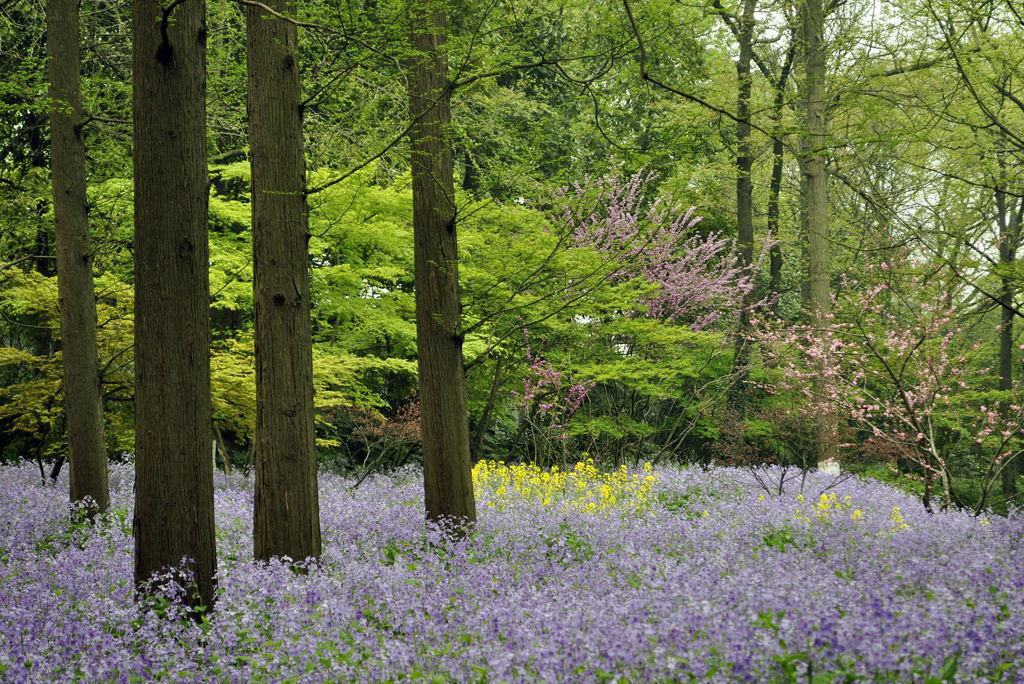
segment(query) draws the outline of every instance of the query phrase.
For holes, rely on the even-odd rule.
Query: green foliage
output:
[[[254,438],[256,420],[254,346],[251,332],[243,332],[237,337],[215,342],[211,350],[210,365],[213,418],[222,430],[231,432],[239,443],[248,443]]]
[[[338,448],[343,440],[332,417],[349,410],[385,410],[391,401],[407,400],[415,381],[413,305],[410,291],[400,291],[374,299],[362,296],[367,283],[402,283],[411,279],[411,251],[394,233],[408,218],[407,193],[374,188],[369,197],[359,196],[360,178],[335,190],[337,203],[361,197],[363,212],[390,211],[390,215],[371,225],[365,225],[358,214],[346,214],[339,204],[323,203],[313,216],[324,236],[314,240],[314,259],[324,265],[314,269],[314,283],[324,287],[315,293],[315,318],[321,322],[314,355],[318,440],[321,447]],[[238,163],[215,168],[216,181],[210,204],[211,304],[214,338],[211,350],[211,383],[214,419],[231,443],[242,447],[252,439],[255,427],[255,385],[252,328],[251,235],[247,197],[248,164]],[[0,347],[0,430],[36,443],[35,454],[49,458],[61,452],[63,411],[56,288],[56,278],[31,269],[14,268],[0,273],[6,287],[0,293],[0,311],[19,334],[14,346]],[[115,269],[96,274],[98,341],[104,392],[108,447],[113,454],[133,450],[133,308],[131,260],[130,181],[112,179],[89,187],[100,220],[97,265]],[[384,258],[384,241],[406,256],[407,265],[391,267]],[[372,343],[390,335],[394,338],[390,353],[373,354]],[[352,261],[328,266],[335,253]],[[347,281],[336,275],[346,272],[357,274]],[[348,316],[336,316],[340,307],[348,307]],[[216,188],[221,186],[230,196],[221,195]]]
[[[555,532],[545,538],[545,543],[548,549],[547,553],[550,558],[563,563],[578,562],[584,562],[592,559],[595,554],[593,545],[588,538],[564,521]]]
[[[852,462],[844,465],[845,470],[860,476],[871,478],[920,497],[924,490],[923,481],[919,478],[908,478],[895,467],[882,463],[866,463]]]
[[[732,375],[732,321],[700,333],[641,316],[650,284],[612,279],[606,255],[572,246],[568,229],[552,210],[554,188],[591,177],[646,168],[659,175],[643,192],[698,209],[701,231],[734,232],[736,132],[727,116],[736,106],[735,40],[727,20],[740,10],[733,1],[714,8],[655,0],[632,5],[645,44],[648,73],[679,91],[675,94],[641,79],[634,33],[618,3],[536,3],[510,11],[487,3],[463,3],[453,13],[448,53],[451,68],[456,175],[466,187],[457,194],[469,411],[482,456],[553,460],[584,450],[610,462],[673,457],[707,461],[730,439],[768,459],[804,463],[806,446],[781,413],[806,403],[797,393],[769,398],[752,389],[747,413],[732,427],[723,402]],[[866,270],[864,253],[877,253],[910,269],[918,253],[933,254],[948,267],[934,281],[968,279],[991,295],[1022,280],[1019,260],[988,261],[997,250],[994,190],[1019,188],[1020,109],[1000,85],[1020,82],[1019,20],[997,5],[949,5],[950,25],[972,26],[970,46],[951,41],[938,51],[931,14],[913,3],[880,9],[882,20],[865,24],[853,10],[829,17],[831,89],[829,164],[838,173],[829,202],[834,235],[833,272],[851,276],[844,289],[885,281],[894,286],[889,308],[914,310],[914,292],[901,290],[899,273]],[[348,10],[312,1],[296,9],[307,24],[300,42],[310,210],[310,249],[318,442],[322,452],[349,466],[365,462],[368,447],[354,437],[361,420],[388,421],[415,397],[416,352],[405,72],[408,53],[403,4],[385,0]],[[58,454],[63,433],[50,200],[43,3],[25,0],[0,10],[0,46],[16,57],[0,65],[0,454]],[[82,82],[102,373],[108,444],[113,454],[133,449],[132,181],[130,177],[130,9],[126,3],[82,2]],[[253,323],[244,13],[229,2],[208,8],[208,145],[211,181],[210,207],[211,375],[215,421],[234,450],[245,449],[254,431]],[[800,315],[804,263],[794,151],[799,130],[793,106],[773,107],[774,87],[791,40],[785,13],[765,11],[754,26],[758,63],[752,91],[755,233],[764,235],[772,158],[767,130],[777,130],[785,145],[778,234],[784,259],[778,314],[793,321]],[[979,406],[1014,399],[996,391],[996,373],[978,373],[967,390],[950,395],[933,415],[942,446],[955,465],[962,500],[977,496],[970,483],[990,456],[972,445],[969,431]],[[529,370],[526,349],[590,390],[560,439],[551,436],[554,419],[519,397]],[[972,322],[961,337],[982,347],[970,363],[979,371],[997,356],[997,337]],[[948,301],[987,326],[997,315],[975,291],[951,295]],[[778,369],[754,368],[751,382],[770,381]],[[865,333],[881,333],[877,322],[863,321]],[[942,116],[929,95],[941,93]],[[783,100],[793,103],[792,79]],[[767,289],[765,267],[757,279]]]
[[[657,497],[661,505],[670,512],[681,515],[688,519],[694,519],[702,517],[705,511],[705,507],[710,501],[721,496],[716,492],[707,490],[692,484],[683,491],[663,491],[658,493]]]
[[[763,536],[761,545],[757,548],[777,550],[779,552],[786,552],[789,548],[798,549],[801,547],[798,533],[793,528],[787,527],[780,527],[772,529]]]
[[[4,382],[0,389],[0,427],[9,437],[1,443],[13,441],[13,448],[24,448],[26,441],[34,446],[30,454],[8,453],[5,447],[0,452],[4,460],[29,455],[39,458],[53,454],[59,447],[59,422],[63,413],[57,399],[61,381],[60,355],[48,343],[49,333],[58,320],[56,313],[56,292],[54,280],[33,271],[14,270],[1,274],[6,287],[0,300],[0,311],[5,319],[25,322],[12,340],[17,346],[0,347],[0,378]],[[50,439],[52,433],[58,433],[57,440]]]
[[[490,6],[469,3],[454,13],[449,58],[455,83],[453,136],[458,170],[468,188],[458,198],[469,407],[490,448],[505,448],[525,435],[515,396],[525,370],[523,328],[528,328],[538,353],[597,388],[572,429],[574,440],[592,445],[665,443],[676,416],[699,414],[689,393],[724,367],[721,359],[706,363],[722,340],[627,316],[651,289],[640,282],[610,282],[602,255],[568,245],[566,226],[520,199],[547,206],[555,184],[618,168],[654,167],[670,178],[681,157],[706,153],[714,117],[689,111],[673,95],[642,86],[618,5],[525,6],[514,20]],[[408,107],[403,69],[407,39],[402,5],[385,1],[342,14],[324,4],[302,4],[298,18],[332,30],[304,30],[300,48],[309,167],[310,245],[318,442],[358,463],[367,455],[349,443],[359,415],[387,420],[415,397],[415,324],[412,279],[411,198],[404,128]],[[0,272],[0,347],[8,348],[1,365],[0,450],[58,453],[63,429],[50,204],[42,4],[31,0],[0,12],[0,44],[20,58],[0,63],[0,147],[5,168],[0,174],[0,266],[18,261]],[[82,84],[96,281],[100,352],[108,446],[114,454],[133,449],[133,232],[130,166],[130,13],[127,4],[87,1],[82,3]],[[211,379],[215,423],[236,452],[250,441],[254,430],[251,241],[246,130],[244,13],[227,4],[208,9],[208,142],[211,182],[210,204]],[[707,47],[715,19],[694,10],[660,2],[640,9],[641,24],[653,27],[651,56],[683,83],[706,78],[718,68]],[[564,64],[521,68],[523,64],[565,57]]]

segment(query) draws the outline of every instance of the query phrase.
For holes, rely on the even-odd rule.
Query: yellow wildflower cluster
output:
[[[822,493],[819,498],[818,502],[806,510],[799,508],[795,510],[794,519],[809,523],[818,522],[820,523],[835,519],[847,514],[852,521],[861,521],[865,519],[864,513],[858,508],[853,508],[852,498],[848,495],[840,498],[834,493],[826,494]],[[910,529],[902,515],[899,506],[894,506],[889,517],[893,526],[891,531]],[[807,501],[803,494],[797,494],[797,503],[806,505]]]
[[[852,500],[850,496],[845,496],[841,499],[834,493],[822,493],[817,503],[811,506],[809,510],[797,509],[794,518],[806,522],[824,522],[835,518],[852,508]],[[850,514],[850,520],[863,520],[863,514],[860,509],[854,509]],[[803,494],[798,494],[797,501],[802,504],[807,504],[806,499]]]
[[[894,506],[890,515],[890,520],[892,521],[894,530],[909,529],[909,525],[905,521],[900,510],[899,506]]]
[[[482,505],[503,509],[516,502],[526,502],[536,505],[553,506],[565,511],[578,511],[606,515],[613,511],[628,512],[643,512],[649,509],[654,499],[652,491],[658,476],[649,463],[645,463],[640,473],[629,473],[624,465],[616,470],[605,472],[599,470],[591,458],[578,463],[570,470],[561,470],[555,465],[548,471],[531,464],[509,465],[493,461],[481,461],[474,468],[472,473],[475,492]]]

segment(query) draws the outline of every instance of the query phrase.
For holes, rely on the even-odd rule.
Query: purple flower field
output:
[[[792,480],[781,497],[768,496],[749,473],[737,470],[660,469],[648,505],[596,513],[514,498],[493,506],[496,491],[480,492],[478,533],[468,542],[450,543],[424,529],[420,475],[414,469],[370,479],[353,491],[352,481],[321,475],[321,507],[326,550],[321,567],[299,576],[283,566],[251,564],[251,483],[240,476],[217,475],[218,540],[220,559],[218,610],[200,622],[158,617],[178,609],[172,598],[145,612],[132,600],[131,469],[116,465],[112,471],[112,513],[98,531],[68,530],[64,485],[42,487],[34,466],[0,469],[0,680],[17,682],[166,680],[215,681],[777,681],[1021,681],[1024,674],[1024,516],[982,519],[959,513],[928,515],[915,499],[875,482],[850,478],[823,492],[835,478],[811,473],[802,487]]]

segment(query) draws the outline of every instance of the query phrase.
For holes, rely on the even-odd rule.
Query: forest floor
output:
[[[603,473],[587,463],[567,472],[485,463],[475,469],[479,522],[471,539],[453,542],[423,524],[422,479],[414,468],[355,482],[325,473],[320,482],[324,555],[319,565],[300,575],[281,563],[251,563],[252,481],[241,475],[217,475],[218,604],[215,611],[196,620],[169,619],[182,612],[172,589],[143,607],[132,598],[131,467],[112,467],[112,510],[96,529],[70,524],[62,484],[42,486],[34,466],[0,468],[0,681],[184,681],[766,681],[1022,681],[1024,675],[1024,516],[975,517],[962,513],[929,514],[909,495],[871,480],[814,473],[785,482],[778,494],[779,471],[708,470],[667,467]]]

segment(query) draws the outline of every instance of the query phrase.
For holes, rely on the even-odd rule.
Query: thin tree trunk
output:
[[[805,139],[801,165],[805,184],[804,200],[807,226],[809,299],[810,314],[814,323],[821,323],[832,309],[829,284],[830,268],[830,254],[827,175],[825,161],[826,128],[824,107],[825,91],[825,58],[823,40],[823,28],[824,20],[822,0],[802,0],[803,42],[805,66]]]
[[[197,605],[213,607],[216,564],[212,466],[209,455],[211,415],[209,364],[210,341],[207,218],[208,186],[205,131],[205,1],[194,0],[162,6],[149,0],[133,0],[133,126],[135,197],[135,331],[136,402],[135,579],[141,590],[154,574],[184,566],[199,590],[188,600]]]
[[[807,178],[803,171],[803,158],[801,154],[800,161],[800,179],[799,186],[800,200],[799,215],[801,235],[801,272],[803,276],[800,283],[801,307],[804,314],[809,316],[812,309],[810,291],[809,266],[809,256],[810,252],[809,239],[808,208],[807,204],[808,190]]]
[[[942,511],[948,510],[954,501],[951,481],[948,470],[943,466],[940,471],[940,481],[942,488],[942,499],[940,507]]]
[[[252,220],[253,232],[256,377],[257,389],[256,465],[254,517],[254,556],[259,560],[286,556],[296,560],[321,556],[321,538],[314,431],[308,232],[300,85],[296,25],[252,6],[246,8],[248,42],[249,126],[252,164]],[[286,15],[294,14],[295,3],[282,0],[266,0],[267,7]]]
[[[65,456],[58,456],[50,468],[49,478],[51,482],[56,483],[64,466],[65,460]]]
[[[825,111],[825,78],[824,11],[823,0],[802,0],[800,7],[802,31],[802,43],[805,72],[805,90],[804,103],[805,123],[804,142],[801,167],[804,181],[804,205],[806,216],[808,259],[808,307],[812,325],[818,328],[828,325],[831,309],[828,181],[825,159],[826,132]],[[816,422],[816,456],[820,463],[837,457],[836,421],[834,416],[820,415]],[[818,377],[816,390],[820,396],[824,391],[824,378]]]
[[[473,436],[471,454],[472,460],[477,462],[480,458],[484,440],[497,399],[498,392],[506,365],[502,359],[497,359],[487,401]]]
[[[230,457],[221,432],[215,421],[212,425],[213,427],[213,436],[216,450],[221,459],[222,467],[226,475],[231,473],[231,468]]]
[[[1024,210],[1024,201],[1020,201],[1020,209],[1015,209],[1008,201],[1007,194],[1001,189],[996,191],[997,216],[999,231],[999,245],[1000,283],[1001,323],[999,335],[999,389],[1006,392],[1013,391],[1013,356],[1014,348],[1013,333],[1014,313],[1013,308],[1015,291],[1014,280],[1009,272],[1015,263],[1017,248],[1020,236],[1020,212]],[[1017,482],[1019,465],[1011,460],[1002,471],[1002,494],[1009,501],[1018,494]],[[1008,414],[1010,401],[1003,401],[1000,406],[1004,416]]]
[[[108,476],[103,427],[102,397],[96,338],[96,305],[93,279],[86,191],[85,149],[79,124],[83,121],[80,94],[79,13],[77,0],[48,0],[46,13],[48,61],[51,103],[50,112],[52,181],[64,382],[66,425],[70,466],[70,499],[72,503],[89,501],[88,514],[106,510],[109,504]]]
[[[751,63],[753,58],[753,47],[756,0],[744,0],[742,13],[739,23],[739,57],[737,63],[738,86],[737,103],[737,150],[736,167],[737,171],[736,184],[738,238],[739,254],[743,265],[748,266],[752,263],[754,238],[752,184],[751,176],[753,164],[751,147],[750,104],[752,85]]]
[[[409,63],[410,112],[414,123],[410,131],[412,174],[416,312],[426,515],[431,520],[451,519],[456,534],[464,533],[477,517],[470,468],[470,450],[462,350],[463,338],[459,284],[452,152],[449,132],[450,94],[444,45],[447,39],[447,18],[440,6],[430,0],[410,0],[409,12],[412,53]]]
[[[480,190],[480,170],[476,159],[468,147],[464,152],[464,171],[462,187],[467,192],[474,193]]]
[[[751,148],[750,104],[752,85],[751,63],[753,58],[753,47],[756,0],[744,0],[742,13],[739,19],[739,57],[737,63],[738,86],[737,95],[737,128],[736,187],[738,242],[738,252],[742,265],[749,268],[753,262],[754,227],[753,222],[753,193],[752,176],[753,160]],[[750,345],[747,335],[750,319],[747,307],[752,299],[752,294],[747,296],[740,311],[738,329],[734,342],[733,370],[735,378],[729,392],[729,405],[736,419],[742,420],[746,411],[748,384]]]
[[[784,152],[782,124],[782,110],[785,103],[786,86],[792,69],[795,51],[796,41],[792,40],[787,52],[778,81],[775,84],[775,94],[772,117],[774,138],[772,148],[773,161],[767,206],[767,229],[774,242],[770,248],[769,257],[769,290],[775,298],[775,311],[782,288],[782,278],[783,258],[780,237],[780,203],[784,166]]]

